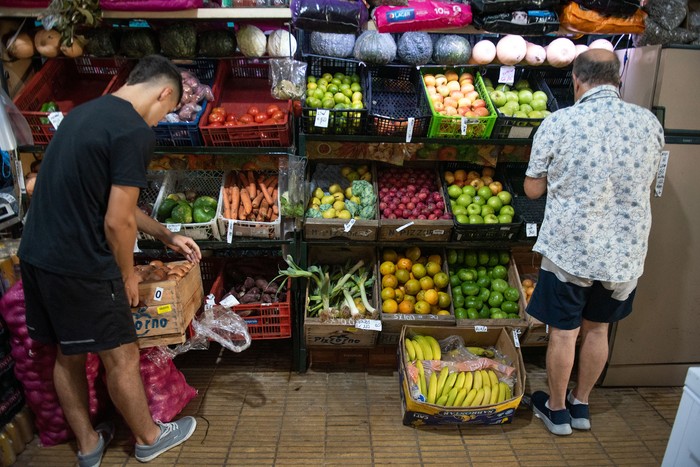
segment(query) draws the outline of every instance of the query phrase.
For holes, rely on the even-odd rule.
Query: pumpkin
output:
[[[537,66],[542,65],[546,61],[547,55],[546,50],[541,46],[536,44],[528,43],[526,51],[525,60],[527,64],[533,66]]]
[[[341,34],[321,32],[311,32],[310,43],[312,52],[319,55],[342,58],[348,57],[353,54],[355,43],[355,34]]]
[[[52,58],[58,56],[60,51],[60,46],[61,36],[59,32],[55,30],[40,29],[35,35],[34,40],[34,44],[36,49],[39,53],[41,55],[48,58]]]
[[[385,33],[380,33],[376,31],[366,31],[356,40],[354,51],[354,57],[358,60],[375,65],[384,65],[390,63],[396,58],[397,48],[396,44],[391,34]]]
[[[258,27],[251,25],[243,25],[238,31],[236,36],[239,49],[244,56],[249,57],[262,57],[266,51],[266,44],[267,42],[265,34]]]
[[[472,60],[474,64],[484,65],[489,64],[493,61],[496,56],[496,45],[492,42],[488,40],[481,40],[475,44],[472,50]]]
[[[435,44],[433,54],[433,59],[436,63],[444,65],[449,65],[466,64],[471,57],[471,47],[468,41],[463,37],[456,35],[443,35]]]
[[[290,57],[295,54],[297,47],[297,43],[295,37],[286,30],[282,29],[279,29],[272,32],[268,38],[267,43],[267,52],[270,57]]]
[[[547,48],[547,62],[554,67],[565,67],[572,63],[576,54],[576,48],[572,41],[564,37],[556,39],[549,44]]]
[[[518,35],[507,35],[500,39],[496,47],[496,54],[499,61],[505,65],[515,65],[525,58],[527,51],[527,44],[524,38]]]
[[[423,65],[428,63],[432,57],[433,49],[433,44],[429,34],[425,32],[407,32],[402,34],[398,42],[398,55],[400,60],[405,63],[412,65]]]

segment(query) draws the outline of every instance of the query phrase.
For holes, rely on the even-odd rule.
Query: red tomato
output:
[[[295,117],[301,117],[302,113],[302,108],[301,101],[297,100],[293,101],[293,112]]]
[[[278,121],[272,118],[268,118],[268,119],[264,121],[264,123],[265,125],[278,124]]]
[[[267,115],[263,114],[257,114],[256,116],[255,114],[255,119],[254,119],[256,123],[261,123],[265,122],[266,119],[267,121]]]
[[[233,120],[228,120],[224,123],[224,127],[233,127],[238,126],[238,125],[237,121]]]
[[[252,115],[248,114],[245,114],[241,116],[239,120],[242,123],[247,124],[253,122],[254,117]]]
[[[207,121],[211,124],[216,123],[223,123],[225,120],[225,115],[221,113],[217,112],[217,113],[212,112],[209,116]]]
[[[220,122],[212,122],[208,125],[211,127],[221,127],[224,125]]]
[[[235,115],[233,114],[227,114],[226,117],[226,122],[233,121],[237,121],[237,119]]]
[[[217,107],[213,108],[211,113],[221,113],[225,115],[226,114],[226,110],[222,107]]]
[[[285,116],[285,113],[279,110],[275,112],[274,112],[271,117],[276,120],[283,120]]]
[[[259,114],[260,112],[260,110],[255,106],[250,106],[247,113],[253,116],[255,116]]]
[[[272,104],[267,107],[266,112],[267,115],[272,117],[275,113],[276,112],[280,110],[278,106],[276,104]]]

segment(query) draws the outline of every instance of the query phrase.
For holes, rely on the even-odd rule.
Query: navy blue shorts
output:
[[[592,286],[584,287],[559,280],[554,273],[540,269],[538,281],[527,308],[527,313],[544,323],[558,329],[567,330],[572,330],[580,327],[583,319],[594,322],[605,323],[611,323],[619,321],[629,315],[632,311],[632,303],[635,295],[636,289],[632,291],[627,299],[623,301],[612,298],[613,292],[604,288],[600,281],[594,281]]]
[[[20,265],[25,297],[27,330],[32,339],[47,344],[59,344],[63,354],[70,355],[109,350],[137,340],[131,309],[127,300],[122,279],[106,280],[84,279],[55,274],[22,261]]]

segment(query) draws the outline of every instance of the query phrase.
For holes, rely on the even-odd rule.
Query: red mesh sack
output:
[[[140,363],[142,379],[153,421],[169,422],[177,416],[197,393],[195,389],[188,385],[183,374],[175,366],[170,355],[163,349],[159,347],[152,347],[141,351]]]

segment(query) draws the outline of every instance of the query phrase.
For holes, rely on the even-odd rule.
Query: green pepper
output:
[[[49,113],[58,111],[58,107],[56,103],[53,101],[49,101],[44,103],[43,103],[40,110],[42,112]],[[41,117],[40,120],[42,124],[49,124],[50,120],[46,117]]]

